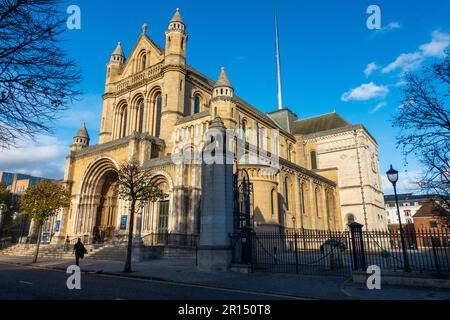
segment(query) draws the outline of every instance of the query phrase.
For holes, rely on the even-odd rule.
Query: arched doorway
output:
[[[100,197],[96,212],[95,223],[93,231],[94,243],[103,243],[109,240],[114,236],[117,213],[117,178],[118,180],[117,172],[112,170],[105,173],[99,182],[100,186]]]
[[[110,241],[116,234],[118,230],[118,209],[117,182],[118,178],[117,169],[117,165],[111,158],[100,158],[91,163],[84,175],[80,193],[80,198],[77,210],[74,230],[76,235],[83,237],[84,242],[97,243],[102,243]]]

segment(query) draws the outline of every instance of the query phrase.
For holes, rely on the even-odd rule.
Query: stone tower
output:
[[[90,139],[85,123],[83,123],[73,139],[73,143],[70,148],[70,151],[78,151],[85,148],[89,146]]]
[[[211,107],[213,117],[220,117],[224,123],[227,128],[234,128],[236,124],[235,115],[234,116],[236,107],[232,100],[234,94],[234,90],[229,80],[224,67],[222,67],[221,72],[218,79],[215,84],[212,94]]]
[[[166,44],[165,51],[164,74],[163,105],[163,109],[161,115],[161,121],[164,125],[161,128],[160,138],[164,140],[166,144],[166,152],[171,153],[173,144],[172,139],[172,129],[175,125],[178,119],[184,117],[186,66],[186,44],[188,36],[186,32],[186,27],[180,14],[178,8],[170,22],[166,31]]]

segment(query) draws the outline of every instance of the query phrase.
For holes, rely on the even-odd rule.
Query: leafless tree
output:
[[[168,196],[160,189],[152,184],[151,177],[151,172],[142,169],[137,161],[133,160],[134,161],[125,162],[120,166],[118,174],[119,197],[129,203],[129,228],[127,248],[127,255],[124,270],[124,272],[131,272],[131,263],[132,247],[134,224],[134,219],[138,203],[142,205],[148,202],[155,202]]]
[[[0,148],[7,148],[16,145],[18,138],[32,138],[39,133],[50,132],[52,123],[57,119],[59,113],[67,108],[79,92],[76,88],[81,79],[81,74],[76,62],[68,58],[67,53],[62,46],[67,16],[63,10],[62,1],[58,0],[0,0]]]
[[[449,54],[441,61],[423,69],[420,74],[410,74],[406,76],[407,85],[404,91],[404,100],[394,120],[394,126],[400,127],[400,134],[398,138],[398,146],[402,148],[406,157],[413,155],[418,159],[423,167],[423,175],[418,184],[424,192],[440,194],[442,202],[449,204],[450,188],[450,74],[450,59]]]

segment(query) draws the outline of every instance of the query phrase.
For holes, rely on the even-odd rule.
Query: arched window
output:
[[[304,185],[301,181],[300,184],[300,207],[301,205],[300,210],[301,213],[305,213],[305,204],[304,193],[305,195],[304,190]]]
[[[122,138],[126,136],[127,134],[126,129],[127,131],[127,121],[128,109],[126,106],[122,111],[121,116],[121,120],[120,137]]]
[[[242,131],[242,135],[241,138],[244,142],[245,144],[246,140],[246,135],[247,123],[245,119],[243,119],[242,122],[241,127]]]
[[[351,224],[355,222],[355,218],[353,214],[348,214],[347,217],[347,224]]]
[[[273,217],[275,214],[275,204],[277,193],[275,189],[272,189],[271,194],[271,213]]]
[[[286,206],[286,210],[289,210],[289,188],[288,184],[289,182],[287,177],[285,177],[284,185],[285,201]]]
[[[317,187],[315,190],[315,206],[316,216],[318,217],[320,216],[319,207],[319,203],[320,199],[319,194],[319,190]]]
[[[144,70],[146,67],[146,63],[147,59],[146,58],[146,54],[144,54],[141,59],[141,70]]]
[[[316,153],[315,151],[311,151],[310,155],[311,157],[311,166],[312,170],[316,170],[317,168],[317,158]]]
[[[196,114],[200,112],[200,98],[197,94],[194,99],[194,114]]]
[[[138,132],[142,133],[144,129],[144,101],[142,100],[139,105],[138,112]]]
[[[159,92],[155,99],[154,105],[155,115],[154,124],[155,122],[154,129],[154,135],[155,137],[159,137],[160,135],[161,121],[162,103],[162,97],[160,93]]]

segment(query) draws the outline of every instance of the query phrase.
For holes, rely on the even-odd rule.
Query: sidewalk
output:
[[[133,274],[122,274],[124,262],[115,261],[86,260],[80,261],[81,270],[87,272],[96,272],[121,276],[142,278],[173,282],[242,290],[255,292],[272,293],[282,295],[316,299],[366,300],[371,299],[379,300],[404,299],[418,299],[422,300],[435,299],[446,300],[450,299],[450,291],[414,288],[392,287],[384,287],[380,290],[368,290],[364,284],[356,284],[349,279],[326,276],[322,277],[316,276],[300,276],[289,274],[257,273],[252,274],[226,273],[206,273],[196,271],[195,260],[187,259],[164,259],[132,263]],[[75,261],[40,259],[35,266],[62,270],[66,270],[69,265],[73,265]],[[0,255],[0,263],[5,263],[25,265],[31,265],[32,257],[17,257]]]

